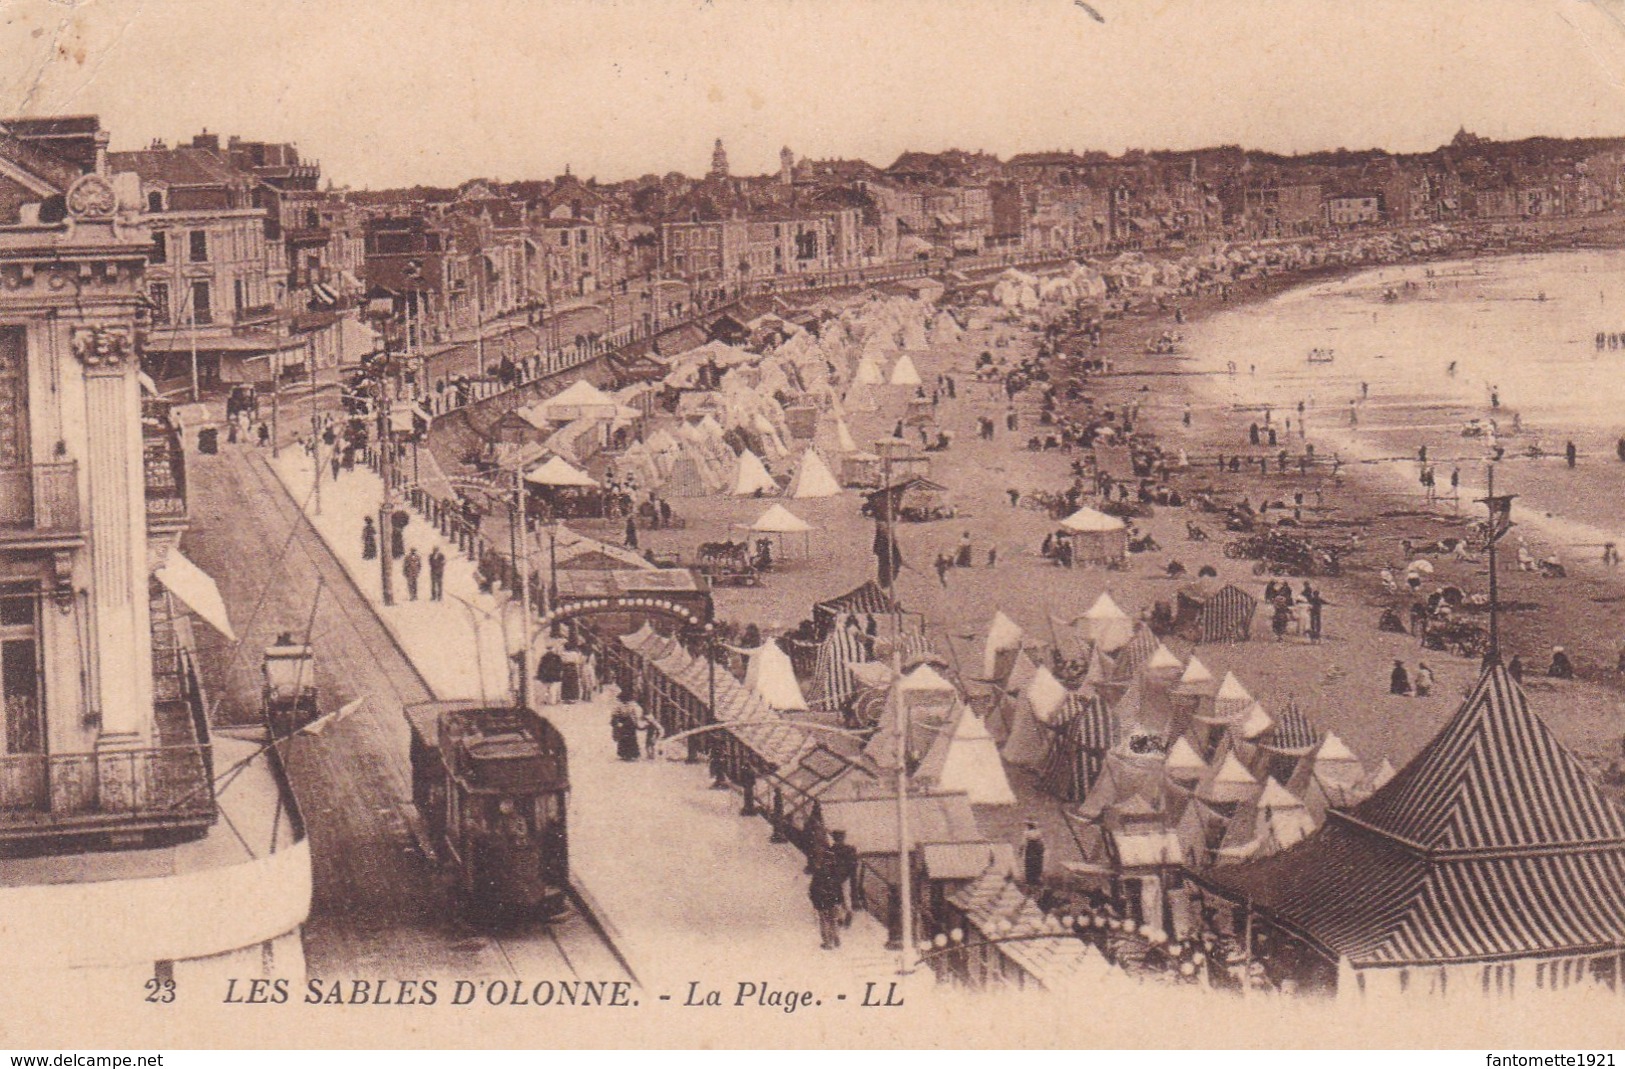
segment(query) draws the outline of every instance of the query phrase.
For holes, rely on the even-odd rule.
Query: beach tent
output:
[[[614,420],[624,407],[615,398],[583,379],[579,379],[564,390],[529,407],[524,414],[534,422],[570,422],[580,419]]]
[[[1120,519],[1084,506],[1060,522],[1061,527],[1070,534],[1075,562],[1107,564],[1124,560],[1127,554],[1127,533],[1125,523]]]
[[[921,385],[922,381],[911,358],[905,353],[897,361],[893,367],[890,377],[890,384],[896,386],[916,386]]]
[[[865,354],[860,360],[853,375],[852,382],[852,387],[880,385],[886,381],[878,361],[870,354]],[[851,407],[851,392],[849,391],[847,404]]]
[[[859,452],[858,448],[849,428],[844,419],[837,418],[836,425],[837,442],[842,453],[852,453]]]
[[[865,637],[859,630],[844,625],[833,629],[819,646],[813,675],[812,702],[815,708],[827,711],[838,710],[855,695],[858,686],[852,671],[852,665],[864,663],[868,659]]]
[[[561,457],[555,456],[525,474],[525,481],[539,486],[591,488],[599,485],[591,476],[571,465]]]
[[[1116,744],[1114,719],[1098,696],[1074,693],[1068,695],[1054,741],[1039,777],[1040,787],[1051,795],[1068,802],[1081,802],[1099,777],[1111,748]]]
[[[1228,584],[1213,592],[1208,584],[1199,581],[1188,585],[1176,593],[1175,633],[1193,643],[1232,642],[1248,641],[1258,599],[1232,584]]]
[[[996,611],[989,629],[984,648],[982,679],[995,682],[1003,681],[1015,664],[1015,653],[1019,650],[1023,632],[1022,628],[1001,611]]]
[[[664,497],[702,497],[713,489],[707,483],[698,460],[691,455],[685,453],[676,457],[672,462],[668,473],[662,483],[661,492]]]
[[[747,450],[739,456],[737,473],[731,492],[732,496],[754,496],[762,494],[777,494],[780,488],[755,453]]]
[[[791,512],[783,504],[774,504],[753,522],[747,525],[738,525],[754,533],[778,535],[782,550],[785,535],[800,535],[803,547],[803,556],[810,555],[810,536],[813,526]]]
[[[842,489],[831,470],[816,449],[809,447],[804,453],[790,488],[790,496],[795,499],[824,498],[840,494]]]
[[[965,793],[973,805],[1014,805],[1017,800],[1006,775],[997,747],[984,722],[967,703],[957,701],[949,728],[940,732],[915,774],[915,780],[933,781],[939,791]]]
[[[750,653],[745,682],[770,708],[782,712],[803,712],[809,708],[796,677],[789,657],[777,643],[771,640]]]
[[[1214,718],[1239,725],[1255,702],[1252,695],[1232,672],[1227,671],[1214,697],[1213,710]]]
[[[1106,653],[1113,653],[1125,646],[1134,635],[1134,623],[1111,597],[1108,592],[1103,591],[1083,617],[1086,634],[1098,649]]]

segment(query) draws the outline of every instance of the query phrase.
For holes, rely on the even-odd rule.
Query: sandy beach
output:
[[[1185,324],[1151,307],[1108,322],[1098,355],[1112,361],[1113,373],[1089,379],[1085,391],[1097,408],[1134,402],[1142,405],[1138,430],[1151,432],[1170,454],[1185,448],[1194,466],[1170,481],[1183,491],[1208,488],[1223,498],[1287,500],[1300,489],[1317,518],[1359,527],[1367,541],[1338,578],[1314,580],[1328,599],[1325,640],[1316,645],[1293,633],[1278,643],[1261,612],[1249,643],[1194,647],[1174,637],[1166,642],[1181,658],[1195,653],[1218,675],[1231,670],[1268,710],[1281,710],[1290,700],[1347,743],[1368,767],[1406,762],[1448,717],[1477,674],[1477,661],[1422,649],[1415,638],[1376,630],[1378,615],[1397,600],[1384,594],[1378,574],[1385,565],[1404,567],[1402,539],[1420,542],[1462,533],[1456,505],[1446,500],[1429,509],[1392,465],[1348,463],[1335,478],[1324,466],[1307,474],[1220,473],[1197,462],[1218,454],[1276,452],[1245,449],[1247,425],[1260,413],[1225,400],[1228,376],[1203,373],[1193,358],[1146,355],[1146,343],[1170,329],[1195,334],[1207,316],[1248,315],[1259,303],[1296,287],[1335,281],[1349,272],[1329,269],[1241,283],[1226,303],[1211,297],[1181,300]],[[1014,365],[1037,347],[1036,333],[1013,324],[997,323],[948,347],[911,355],[927,383],[951,373],[960,385],[957,399],[940,401],[936,422],[955,437],[951,450],[934,455],[932,477],[951,487],[957,518],[899,528],[905,567],[897,592],[909,610],[923,613],[939,649],[965,677],[977,675],[985,631],[995,610],[1003,610],[1025,629],[1028,643],[1047,647],[1056,640],[1056,622],[1076,619],[1105,589],[1133,615],[1171,598],[1182,580],[1167,577],[1167,562],[1177,560],[1191,573],[1211,564],[1223,580],[1259,595],[1265,582],[1247,561],[1225,559],[1222,517],[1186,508],[1161,508],[1137,526],[1160,542],[1161,551],[1132,555],[1126,570],[1060,569],[1039,554],[1040,542],[1056,525],[1044,512],[1011,506],[1007,491],[1060,491],[1068,485],[1074,453],[1027,451],[1039,404],[1035,390],[1017,397],[1018,431],[1006,432],[1003,391],[968,380],[978,354],[987,349]],[[1620,753],[1621,694],[1611,678],[1617,636],[1625,633],[1625,587],[1599,567],[1577,562],[1564,581],[1518,572],[1509,548],[1500,570],[1503,600],[1537,607],[1503,614],[1504,651],[1524,654],[1532,701],[1562,739],[1601,771]],[[837,497],[786,502],[816,528],[805,558],[797,547],[761,587],[723,588],[715,592],[718,616],[778,633],[794,627],[816,601],[842,593],[873,575],[872,522],[859,514],[860,496],[850,491]],[[689,557],[701,542],[733,536],[773,502],[715,496],[672,500],[687,527],[647,533],[644,547]],[[847,415],[859,445],[891,434],[912,389],[877,387],[877,411]],[[1025,770],[1010,769],[1024,812],[1041,812],[1064,859],[1070,850],[1055,800],[1041,793]],[[1438,678],[1433,696],[1420,699],[1388,695],[1388,671],[1396,658],[1411,667],[1425,660]],[[1478,593],[1486,587],[1487,566],[1435,558],[1436,580]],[[1572,652],[1584,679],[1558,682],[1539,677],[1554,642]],[[956,547],[966,531],[973,542],[975,567],[950,569],[940,582],[931,565],[938,553]],[[1347,446],[1311,422],[1308,438],[1321,456]],[[1209,542],[1187,542],[1185,520],[1198,521],[1215,536]],[[1017,814],[991,820],[989,834],[1017,834]],[[977,438],[977,420],[986,415],[998,424],[992,442]],[[1539,548],[1553,535],[1532,526],[1519,529]],[[1305,444],[1294,427],[1294,454]]]

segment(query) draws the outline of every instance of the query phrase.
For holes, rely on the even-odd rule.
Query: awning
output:
[[[230,623],[226,607],[214,580],[181,553],[179,549],[172,547],[168,552],[164,564],[153,572],[161,583],[188,608],[234,644],[239,641]]]

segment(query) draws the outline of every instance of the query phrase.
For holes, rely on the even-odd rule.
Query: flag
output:
[[[334,724],[352,714],[365,704],[367,698],[363,696],[345,704],[332,712],[322,715],[311,722],[295,734],[303,734],[311,736],[319,736]]]
[[[1492,495],[1478,500],[1487,506],[1489,517],[1486,544],[1494,543],[1500,540],[1514,524],[1511,518],[1512,502],[1517,495]]]

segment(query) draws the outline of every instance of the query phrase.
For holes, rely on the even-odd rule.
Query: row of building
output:
[[[1562,218],[1612,211],[1625,200],[1625,149],[1615,140],[1488,142],[1464,131],[1434,153],[1402,157],[1375,150],[1283,157],[1228,148],[1181,152],[1031,152],[1003,161],[984,152],[906,152],[885,169],[857,160],[811,160],[784,148],[776,174],[735,176],[719,139],[706,176],[652,175],[612,184],[565,174],[544,181],[469,181],[458,187],[359,191],[336,188],[293,145],[200,133],[186,143],[110,153],[94,116],[6,120],[8,136],[33,146],[85,156],[87,140],[99,143],[109,174],[127,174],[151,237],[144,288],[148,317],[143,349],[146,373],[167,386],[210,387],[307,375],[316,368],[358,362],[390,334],[416,349],[463,339],[493,319],[525,316],[534,323],[569,308],[595,304],[606,335],[625,327],[651,328],[668,311],[655,280],[680,281],[696,300],[845,277],[892,264],[933,271],[965,257],[1041,259],[1427,223]]]

